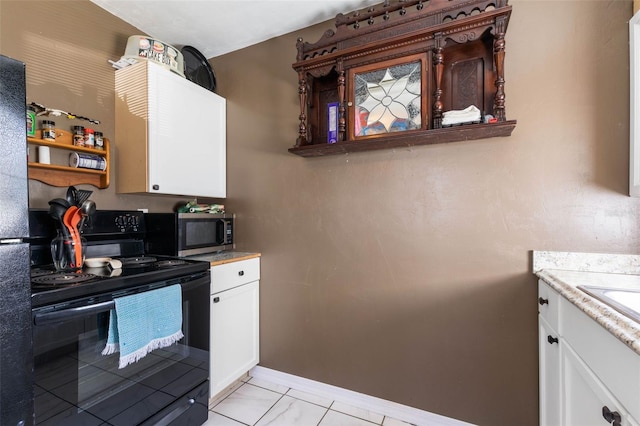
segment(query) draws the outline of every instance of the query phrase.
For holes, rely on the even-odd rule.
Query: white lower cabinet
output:
[[[563,421],[557,424],[583,426],[601,426],[609,423],[615,426],[630,425],[636,425],[629,415],[603,384],[567,343],[561,341],[561,355],[563,395],[562,405],[564,409]]]
[[[255,258],[211,267],[212,284],[210,325],[210,397],[214,396],[241,377],[259,362],[259,258]]]
[[[627,347],[610,333],[570,302],[562,297],[544,282],[539,281],[539,355],[540,425],[548,426],[639,426],[634,418],[640,410],[640,356]]]

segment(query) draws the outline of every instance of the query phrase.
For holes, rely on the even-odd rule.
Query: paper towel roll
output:
[[[44,164],[50,164],[50,151],[49,147],[45,146],[38,146],[38,162]]]

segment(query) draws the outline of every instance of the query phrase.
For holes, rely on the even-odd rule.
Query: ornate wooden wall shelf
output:
[[[298,74],[300,103],[299,130],[296,145],[288,151],[301,156],[314,156],[458,141],[510,135],[516,124],[515,120],[508,121],[506,117],[504,68],[505,36],[511,10],[506,0],[394,0],[345,15],[336,15],[336,30],[327,30],[317,43],[309,43],[299,39],[297,45],[297,61],[292,65]],[[494,116],[496,123],[442,127],[443,114],[447,111],[464,109],[473,104],[485,115]],[[329,105],[337,113],[329,125]],[[330,129],[335,137],[336,143],[328,143]]]

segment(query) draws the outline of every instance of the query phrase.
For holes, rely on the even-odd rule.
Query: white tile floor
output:
[[[380,413],[375,413],[312,394],[253,378],[249,378],[237,384],[232,391],[212,402],[210,408],[209,420],[203,426],[263,426],[267,425],[276,426],[370,426],[374,425],[393,426],[409,426],[409,424],[386,416]]]

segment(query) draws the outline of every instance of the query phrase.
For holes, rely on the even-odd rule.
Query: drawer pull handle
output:
[[[239,277],[240,276],[243,276],[244,275],[244,271],[242,270],[238,272]]]
[[[622,422],[621,415],[616,411],[611,411],[607,406],[603,406],[602,411],[603,418],[609,423],[610,423],[614,426],[621,426]]]
[[[214,297],[213,302],[214,303],[218,303],[220,300],[220,298],[218,297]]]
[[[549,304],[549,300],[541,297],[539,299],[539,304],[542,305]]]
[[[549,344],[558,343],[560,343],[559,342],[558,338],[555,338],[550,335],[549,334],[547,340]]]

